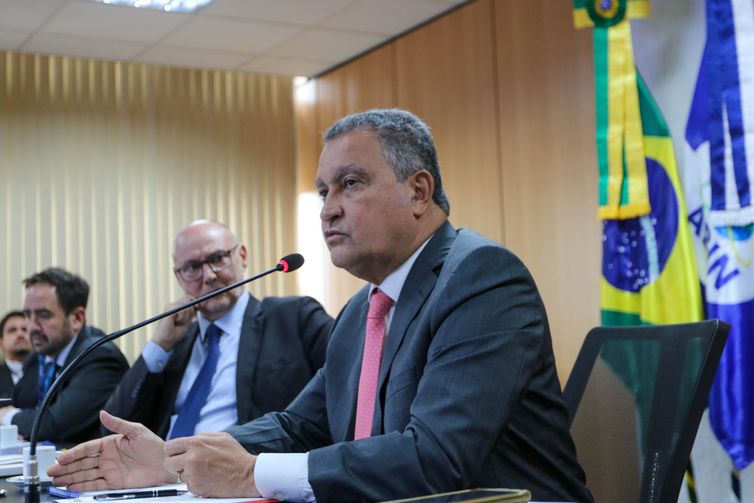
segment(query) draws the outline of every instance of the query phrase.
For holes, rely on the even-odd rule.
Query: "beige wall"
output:
[[[443,175],[452,208],[451,220],[455,225],[471,227],[511,248],[528,264],[538,284],[548,310],[561,378],[567,376],[587,330],[599,323],[600,224],[596,218],[596,163],[593,142],[594,129],[593,80],[590,31],[573,29],[570,2],[548,0],[476,0],[307,84],[310,102],[296,104],[298,126],[299,172],[302,190],[312,186],[303,180],[313,180],[321,133],[341,115],[373,107],[396,106],[409,109],[428,121],[436,138]],[[328,272],[326,307],[334,313],[362,283],[333,268]]]
[[[249,246],[248,271],[260,271],[273,266],[281,256],[294,250],[296,200],[292,89],[291,79],[207,70],[185,70],[71,58],[0,53],[0,222],[4,236],[0,246],[0,311],[22,306],[22,278],[45,267],[57,264],[83,276],[91,283],[89,322],[110,332],[162,311],[166,303],[178,297],[179,291],[172,274],[171,245],[173,237],[186,224],[196,218],[215,218],[230,225]],[[250,287],[257,295],[295,294],[297,284],[293,276],[275,275]],[[149,328],[120,340],[121,347],[130,359],[137,356],[150,332]]]

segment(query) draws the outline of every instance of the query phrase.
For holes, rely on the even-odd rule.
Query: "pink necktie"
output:
[[[371,436],[371,432],[374,412],[377,385],[382,355],[383,344],[385,336],[385,318],[394,301],[378,289],[371,298],[367,319],[365,341],[359,382],[354,439],[356,440]]]

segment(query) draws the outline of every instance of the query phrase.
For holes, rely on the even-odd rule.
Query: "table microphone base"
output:
[[[41,486],[38,482],[34,483],[33,482],[24,486],[24,499],[25,503],[39,503],[40,501]]]
[[[41,486],[38,474],[38,466],[36,457],[36,453],[35,455],[30,455],[24,466],[24,495],[25,503],[39,503],[40,501]]]

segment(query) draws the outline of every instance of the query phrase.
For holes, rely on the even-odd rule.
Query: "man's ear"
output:
[[[431,174],[425,170],[421,170],[412,174],[409,178],[409,186],[412,191],[412,202],[415,216],[419,217],[425,213],[431,204],[434,191],[434,180]]]
[[[247,256],[247,252],[246,248],[244,244],[240,244],[239,255],[240,255],[242,262],[243,268],[246,269],[246,264],[247,266],[246,260]]]
[[[73,309],[69,314],[69,318],[71,327],[74,334],[78,334],[81,330],[85,324],[86,320],[86,311],[84,307],[80,306]]]

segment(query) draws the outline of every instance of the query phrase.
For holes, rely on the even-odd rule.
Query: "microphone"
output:
[[[278,271],[285,272],[292,272],[304,265],[304,257],[299,253],[292,253],[280,259],[280,261],[275,267]]]
[[[285,273],[294,271],[298,269],[304,264],[304,258],[301,254],[295,253],[286,256],[282,258],[279,262],[278,267],[283,266],[280,270]]]
[[[293,253],[282,258],[274,267],[253,276],[249,277],[183,304],[170,309],[153,317],[107,335],[99,339],[72,360],[70,364],[64,368],[60,375],[51,385],[40,405],[31,429],[28,459],[23,471],[28,475],[24,478],[25,503],[40,503],[40,483],[36,453],[36,449],[41,419],[47,408],[48,404],[60,386],[66,379],[90,353],[98,347],[121,337],[126,334],[220,295],[275,272],[282,272],[286,273],[294,271],[301,267],[304,262],[304,258],[301,254]]]

